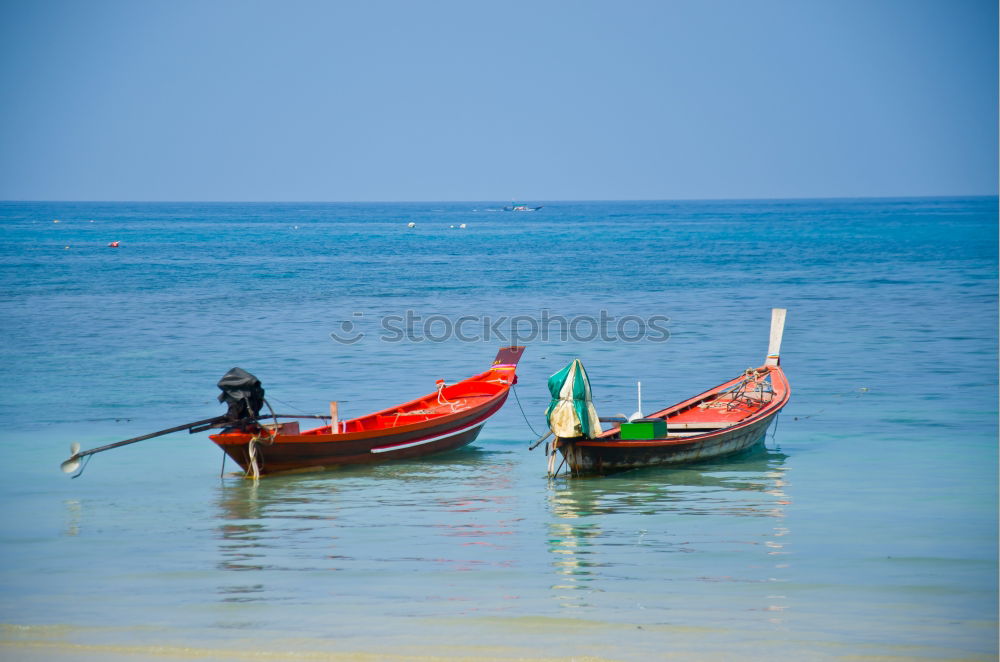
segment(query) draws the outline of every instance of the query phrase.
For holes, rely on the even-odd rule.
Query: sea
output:
[[[996,660],[998,652],[998,511],[998,198],[950,198],[608,202],[529,201],[535,212],[505,212],[503,203],[0,203],[0,501],[0,660]],[[487,369],[499,346],[525,344],[513,395],[471,446],[436,457],[250,480],[203,433],[176,433],[93,455],[76,478],[59,470],[74,442],[86,449],[224,413],[215,382],[237,365],[258,377],[278,412],[323,415],[336,400],[342,417],[358,416],[434,391],[436,380],[456,381]],[[577,357],[587,367],[599,415],[647,413],[692,396],[764,362],[772,307],[788,309],[780,360],[792,386],[792,399],[760,445],[748,453],[680,467],[650,468],[601,477],[547,476],[544,449],[528,447],[545,432],[549,376]]]

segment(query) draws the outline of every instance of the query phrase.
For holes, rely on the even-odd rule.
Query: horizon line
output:
[[[15,203],[79,203],[102,204],[140,203],[149,204],[424,204],[439,203],[448,204],[471,203],[495,203],[506,204],[500,199],[464,199],[378,200],[373,199],[357,200],[193,200],[93,199],[0,199],[0,204]],[[982,198],[1000,198],[1000,192],[987,193],[903,195],[850,196],[741,197],[725,198],[613,198],[546,199],[532,198],[519,198],[515,200],[530,200],[547,204],[593,202],[715,202],[778,201],[883,200]]]

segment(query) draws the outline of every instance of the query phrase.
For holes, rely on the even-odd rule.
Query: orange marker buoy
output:
[[[110,243],[109,242],[108,247],[119,247],[120,242],[118,241],[114,241]]]

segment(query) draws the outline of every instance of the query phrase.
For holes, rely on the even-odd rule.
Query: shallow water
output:
[[[6,203],[0,206],[0,294],[3,364],[10,370],[3,390],[4,518],[0,548],[0,656],[17,659],[180,656],[215,660],[296,653],[312,656],[534,658],[820,659],[849,656],[994,660],[997,652],[997,242],[995,198],[957,199],[646,203],[551,203],[535,214],[502,213],[487,204],[379,205],[230,205]],[[57,471],[73,439],[88,447],[220,413],[214,383],[235,364],[259,375],[274,403],[318,413],[334,398],[349,417],[432,391],[435,378],[456,380],[484,369],[503,339],[426,341],[463,315],[541,317],[543,309],[559,315],[668,316],[668,342],[532,339],[520,367],[517,393],[470,447],[438,458],[252,481],[221,473],[221,455],[202,433],[152,440],[96,456],[76,481]],[[635,381],[641,379],[646,410],[688,397],[763,361],[771,306],[789,308],[782,359],[794,396],[764,445],[751,454],[684,468],[640,470],[602,478],[546,480],[544,456],[526,450],[536,431],[544,430],[545,378],[578,355],[588,367],[601,415],[635,411]],[[407,311],[438,322],[414,328],[423,341],[386,342],[380,319]],[[352,345],[330,339],[347,321],[365,337]]]

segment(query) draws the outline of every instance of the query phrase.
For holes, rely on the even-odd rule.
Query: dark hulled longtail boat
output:
[[[786,310],[773,309],[769,351],[764,366],[748,369],[734,378],[693,397],[649,415],[629,421],[617,421],[610,429],[602,431],[590,400],[589,382],[580,365],[574,372],[569,365],[566,371],[577,379],[577,387],[549,383],[554,395],[550,411],[550,426],[556,434],[548,460],[551,474],[557,449],[573,475],[604,474],[642,467],[679,464],[709,459],[746,450],[761,442],[769,426],[789,400],[790,386],[780,365],[779,353]]]

